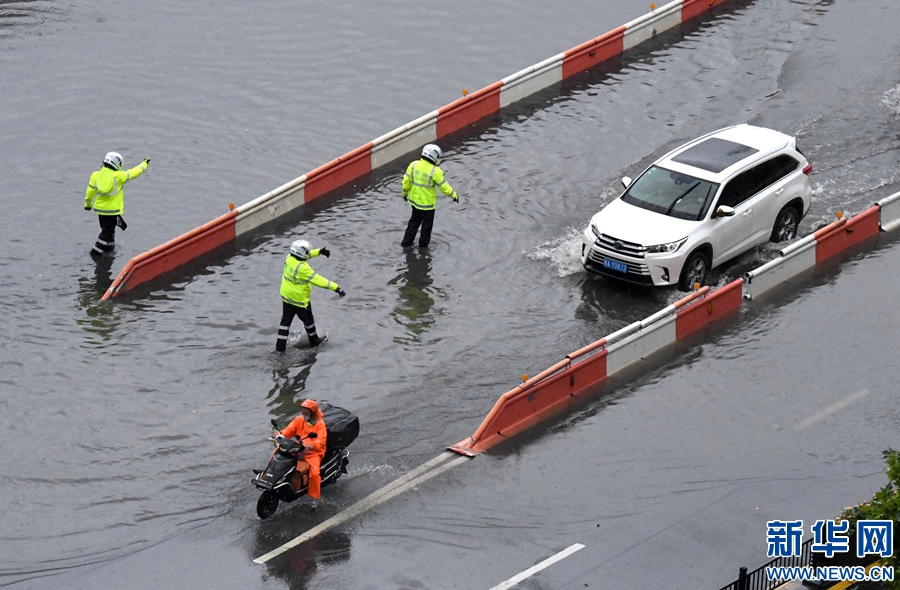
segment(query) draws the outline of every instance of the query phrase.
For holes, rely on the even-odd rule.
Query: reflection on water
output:
[[[300,414],[300,405],[306,398],[305,392],[307,379],[316,360],[316,350],[309,350],[297,374],[291,375],[292,367],[282,366],[273,370],[273,378],[274,384],[267,394],[268,404],[282,426]]]
[[[119,326],[117,310],[113,305],[100,300],[113,281],[112,272],[114,256],[103,256],[96,260],[93,276],[84,276],[78,279],[77,307],[85,312],[86,317],[76,318],[76,322],[86,333],[83,346],[90,347],[106,347]]]
[[[273,575],[284,580],[291,590],[305,590],[322,586],[322,584],[313,584],[316,574],[327,576],[331,568],[348,560],[351,553],[351,536],[347,533],[339,531],[328,531],[306,542],[278,557],[268,564],[269,570]],[[265,521],[258,524],[255,550],[259,555],[274,548],[273,541],[273,534],[284,533],[287,522]],[[356,585],[337,584],[341,587],[356,587]]]
[[[407,248],[405,254],[406,267],[401,272],[387,283],[397,287],[399,299],[391,314],[395,321],[405,327],[407,332],[406,336],[393,338],[396,344],[423,344],[423,336],[436,321],[436,316],[444,314],[442,309],[433,310],[435,302],[433,294],[445,299],[446,295],[440,288],[434,287],[431,276],[432,264],[432,255],[427,249]]]

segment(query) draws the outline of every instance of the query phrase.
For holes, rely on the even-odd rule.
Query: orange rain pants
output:
[[[307,493],[310,498],[316,500],[320,498],[321,481],[320,468],[322,457],[316,454],[310,453],[306,453],[303,459],[298,460],[298,471],[302,462],[309,464],[309,484]]]

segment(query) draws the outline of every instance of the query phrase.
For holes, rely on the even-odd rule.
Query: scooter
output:
[[[312,432],[302,439],[283,437],[276,420],[272,418],[271,423],[278,433],[267,440],[276,446],[265,469],[261,470],[254,469],[255,477],[251,478],[251,483],[262,492],[257,503],[257,514],[263,520],[274,514],[280,501],[290,503],[307,494],[309,479],[308,469],[297,474],[297,462],[305,452],[304,440],[317,438],[317,433]],[[349,461],[349,449],[327,443],[326,452],[320,467],[320,472],[323,486],[336,482],[343,474],[347,473],[347,465]]]

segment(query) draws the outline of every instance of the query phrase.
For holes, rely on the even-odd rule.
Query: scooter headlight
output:
[[[649,246],[645,248],[645,253],[672,253],[678,251],[686,242],[688,238],[684,238],[677,241],[665,244]]]

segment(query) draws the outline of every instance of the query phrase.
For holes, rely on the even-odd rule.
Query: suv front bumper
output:
[[[581,261],[584,268],[590,272],[629,283],[650,286],[668,286],[677,284],[685,259],[685,248],[671,254],[653,254],[640,259],[636,257],[602,247],[589,227],[582,234],[582,243]],[[623,272],[604,265],[604,259],[614,263],[625,264],[628,272]]]

